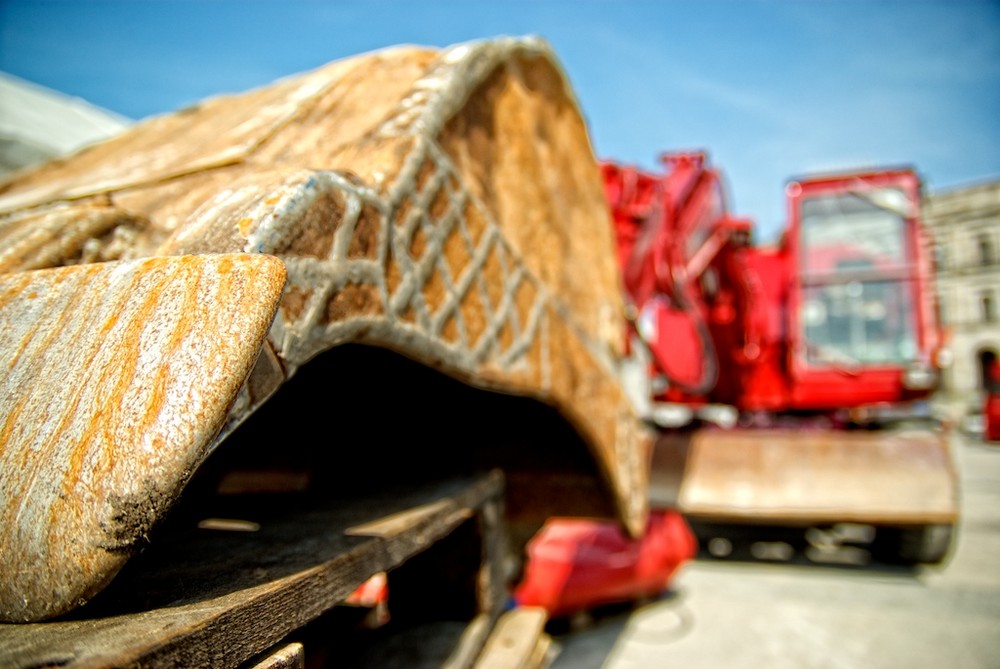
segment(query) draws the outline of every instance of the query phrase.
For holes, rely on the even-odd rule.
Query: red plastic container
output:
[[[697,551],[697,540],[681,515],[671,510],[653,510],[650,515],[644,535],[638,539],[630,539],[615,522],[570,518],[549,519],[527,545],[527,558],[523,580],[515,587],[514,600],[518,605],[544,607],[553,618],[603,605],[659,596],[667,590],[674,574],[683,563],[693,558]]]

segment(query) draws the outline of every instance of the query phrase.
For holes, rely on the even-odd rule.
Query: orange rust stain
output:
[[[24,407],[25,401],[23,398],[14,401],[9,405],[6,417],[2,425],[0,425],[0,458],[2,458],[11,439],[12,434]]]
[[[414,308],[411,303],[400,316],[400,320],[404,322],[413,324],[417,321],[416,312]]]
[[[341,321],[353,317],[369,315],[377,315],[382,313],[382,305],[378,289],[370,285],[352,285],[348,284],[334,294],[327,305],[326,314],[326,323]]]
[[[105,271],[103,265],[95,263],[86,265],[78,266],[76,267],[84,267],[84,275],[88,280],[101,274]]]
[[[521,280],[515,291],[515,300],[516,310],[519,320],[523,327],[527,325],[534,307],[538,294],[538,289],[530,279],[525,278]]]
[[[468,338],[470,347],[475,348],[480,338],[485,331],[487,326],[487,320],[484,308],[477,289],[472,289],[467,292],[459,307],[460,311]]]
[[[116,460],[116,453],[114,448],[102,448],[92,452],[91,470],[93,478],[100,481],[106,479],[113,470]],[[113,444],[114,440],[113,427],[110,420],[104,420],[102,429],[103,437],[103,443],[108,444]]]
[[[489,299],[491,309],[495,311],[499,306],[504,295],[505,285],[503,269],[499,256],[500,254],[499,245],[494,245],[486,260],[481,270]]]
[[[427,245],[426,235],[421,228],[417,227],[413,232],[409,247],[410,255],[415,262],[420,260],[424,255]]]
[[[531,342],[526,356],[525,357],[529,370],[530,385],[535,388],[542,388],[544,380],[542,374],[542,364],[545,357],[545,353],[543,349],[541,337],[537,331]]]
[[[435,223],[439,223],[450,208],[450,204],[449,195],[445,187],[441,187],[436,193],[428,209],[428,213]]]
[[[234,270],[234,260],[228,256],[221,257],[216,265],[217,272],[221,275],[228,275]],[[191,262],[185,262],[186,267],[193,264],[193,258]],[[204,271],[199,271],[199,277],[203,272]],[[223,294],[226,294],[223,289]]]
[[[63,478],[62,492],[68,496],[72,494],[72,485],[78,480],[86,457],[94,447],[114,444],[112,427],[130,384],[136,375],[141,327],[129,327],[124,330],[120,339],[115,344],[115,369],[100,369],[97,384],[103,389],[98,406],[94,407],[93,416],[70,453],[69,464]],[[178,266],[169,267],[166,259],[154,258],[145,262],[133,272],[131,285],[120,293],[127,297],[136,293],[141,278],[148,275],[150,268],[168,267],[171,271],[158,280],[160,286],[170,286]],[[150,322],[154,315],[156,306],[159,301],[159,291],[147,290],[145,299],[138,305],[132,324],[140,324]],[[82,393],[78,390],[64,409],[57,433],[63,432],[79,409]],[[101,347],[93,349],[90,362],[83,368],[93,368],[93,361]],[[54,508],[50,513],[49,523],[53,524],[57,522]],[[96,437],[102,433],[106,438],[102,441]]]
[[[32,278],[31,274],[23,273],[15,280],[9,275],[4,278],[4,288],[0,293],[0,308],[5,307],[14,300],[19,298],[21,294],[31,282]]]
[[[366,205],[359,216],[348,253],[348,258],[364,258],[375,259],[377,255],[379,234],[383,226],[379,212],[371,207]]]
[[[436,171],[436,167],[433,161],[428,159],[421,166],[418,172],[416,180],[416,190],[419,192],[424,190],[427,186],[430,180]]]
[[[464,208],[463,217],[465,224],[465,228],[469,235],[474,246],[478,244],[483,234],[488,227],[488,223],[477,207],[473,202],[468,202]]]
[[[28,347],[31,343],[38,331],[36,327],[28,336],[22,338],[18,344],[17,348],[11,356],[10,367],[13,368],[17,366]],[[28,283],[28,279],[24,279],[9,291],[5,291],[4,295],[0,299],[0,309],[17,299],[19,294],[24,291]],[[57,328],[51,328],[42,341],[42,346],[47,345],[58,333]]]
[[[457,326],[456,318],[453,316],[447,320],[441,330],[440,336],[446,343],[453,344],[460,342],[460,333]]]
[[[390,296],[394,295],[402,282],[403,277],[394,253],[390,252],[386,262],[385,280],[387,291]]]
[[[170,385],[172,379],[167,365],[160,365],[157,370],[154,378],[148,391],[148,400],[141,425],[137,426],[137,431],[141,433],[147,431],[151,425],[155,424],[156,419],[159,415],[165,402],[166,393]]]
[[[42,351],[48,350],[59,340],[59,336],[63,334],[62,341],[76,342],[85,321],[81,319],[77,319],[75,331],[70,333],[65,332],[67,328],[64,317],[54,322],[48,322],[44,324],[48,326],[37,350]],[[20,468],[22,472],[20,479],[24,484],[21,489],[14,494],[15,499],[23,498],[37,476],[43,463],[41,458],[29,459],[30,448],[22,449]],[[70,296],[68,302],[75,305],[79,300],[79,285],[82,272],[60,272],[56,275],[64,278],[71,274],[73,279],[77,280],[77,285],[69,287],[78,294]],[[31,335],[24,338],[12,363],[12,367],[19,363],[19,359],[38,330],[37,326]],[[32,433],[21,440],[26,444],[31,442]],[[58,429],[64,429],[66,420]],[[11,420],[11,429],[17,423]],[[87,369],[91,365],[85,364],[82,368]],[[34,434],[37,438],[37,427]],[[78,386],[76,392],[80,392]]]
[[[393,220],[394,226],[398,227],[404,225],[408,218],[412,206],[409,200],[403,200],[396,209],[393,215]]]
[[[162,353],[162,361],[169,361],[180,347],[187,334],[198,330],[198,323],[193,321],[197,312],[198,282],[204,273],[192,262],[184,262],[178,269],[177,276],[170,279],[168,285],[183,286],[184,292],[181,303],[174,313],[176,318],[170,323],[172,328],[167,344]],[[136,428],[143,433],[153,425],[165,402],[166,391],[170,384],[171,377],[168,365],[161,363],[158,368],[142,423]],[[232,265],[230,258],[223,258],[217,266],[221,278],[230,274]],[[228,282],[222,282],[221,291],[225,294]]]
[[[463,237],[456,227],[446,239],[443,246],[443,254],[451,271],[453,280],[457,280],[462,274],[472,261],[472,257]]]
[[[239,232],[243,237],[247,237],[255,220],[249,217],[244,217],[238,221],[237,225]]]
[[[514,342],[514,333],[512,325],[509,319],[505,319],[501,327],[499,334],[500,352],[505,352],[510,349]]]
[[[425,302],[431,313],[436,313],[444,303],[449,291],[441,275],[440,271],[434,270],[430,275],[424,285],[422,291]]]
[[[109,316],[102,325],[99,330],[102,338],[108,334],[114,327],[117,323],[119,319],[119,312],[116,311]]]
[[[293,287],[284,292],[281,302],[281,310],[287,322],[294,323],[299,319],[312,292],[304,290],[299,287]]]
[[[313,201],[304,214],[294,225],[294,232],[289,230],[279,248],[274,248],[272,252],[302,257],[327,258],[333,245],[335,231],[342,223],[346,209],[342,194],[335,192],[326,192]]]

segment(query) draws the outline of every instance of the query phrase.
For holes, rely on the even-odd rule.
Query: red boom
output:
[[[859,172],[790,182],[788,189],[789,225],[778,247],[752,247],[750,221],[729,215],[723,178],[701,152],[664,154],[662,174],[607,161],[601,165],[614,226],[625,294],[632,310],[631,341],[649,349],[654,400],[689,404],[720,403],[735,406],[746,418],[793,413],[833,415],[848,410],[852,418],[929,396],[936,382],[935,355],[940,344],[932,287],[932,268],[919,215],[920,181],[910,169]]]

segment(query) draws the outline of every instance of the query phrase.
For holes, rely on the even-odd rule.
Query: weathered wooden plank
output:
[[[200,531],[195,524],[158,539],[145,554],[135,559],[105,592],[71,618],[41,623],[0,626],[0,667],[22,668],[55,665],[77,668],[124,666],[236,667],[263,652],[344,599],[373,573],[390,570],[427,548],[466,519],[502,496],[502,476],[496,472],[477,479],[380,494],[361,500],[330,500],[319,506],[276,505],[273,500],[246,509],[260,528],[257,532]],[[386,517],[396,517],[407,508],[433,508],[433,514],[417,514],[415,524],[386,536],[348,536],[347,529]]]
[[[396,536],[419,523],[424,522],[438,515],[447,504],[444,500],[440,500],[433,503],[416,507],[379,519],[346,529],[346,534],[354,536],[374,536],[387,538]]]
[[[466,627],[451,653],[440,665],[440,669],[465,669],[472,667],[481,653],[498,617],[498,612],[481,614],[476,617]]]
[[[533,607],[519,607],[506,612],[501,616],[475,665],[475,669],[527,669],[538,666],[545,656],[546,636],[544,631],[547,615],[544,609]]]
[[[542,634],[538,641],[526,666],[525,669],[546,669],[551,663],[555,656],[553,652],[552,638],[547,634]]]
[[[251,666],[246,669],[305,669],[305,657],[303,644],[296,642],[283,645],[274,652],[269,654],[261,660],[256,662]]]

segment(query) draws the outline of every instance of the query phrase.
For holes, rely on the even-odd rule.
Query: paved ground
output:
[[[623,611],[604,611],[583,628],[563,635],[553,628],[557,651],[551,669],[629,669],[642,667],[812,669],[975,669],[1000,668],[1000,447],[955,435],[953,452],[961,476],[962,516],[953,553],[943,566],[909,569],[876,564],[847,567],[815,564],[798,555],[788,562],[715,560],[707,555],[685,565],[672,582],[672,592],[657,602]]]

